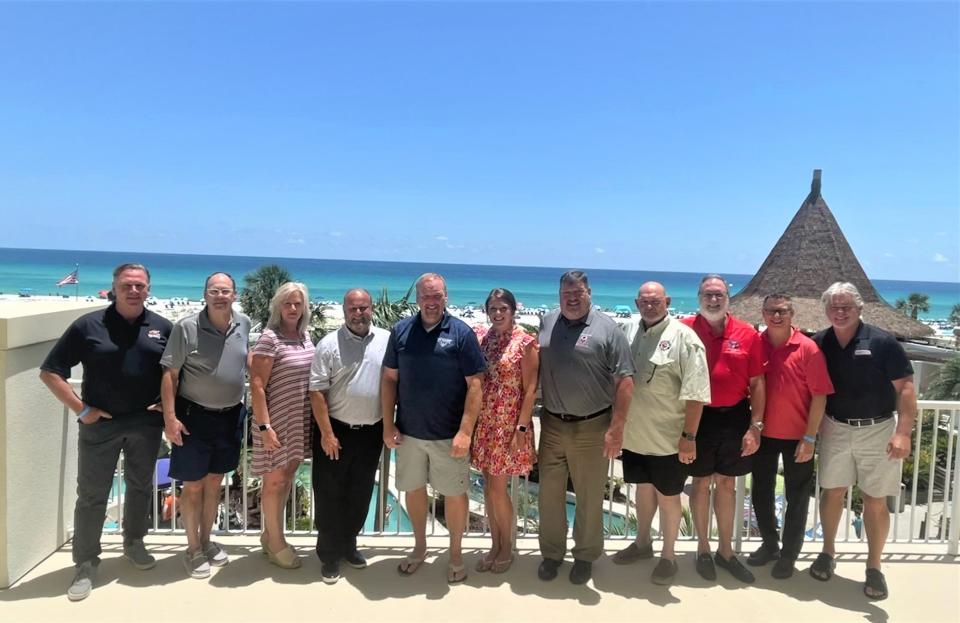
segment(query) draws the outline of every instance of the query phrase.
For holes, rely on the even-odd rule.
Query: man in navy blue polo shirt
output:
[[[114,269],[112,286],[113,302],[109,307],[81,316],[64,333],[42,364],[40,378],[59,401],[76,413],[79,426],[77,497],[74,516],[73,555],[76,573],[67,595],[72,602],[85,599],[91,591],[101,551],[100,541],[109,493],[119,455],[123,451],[125,489],[123,518],[124,556],[139,569],[151,569],[156,561],[144,548],[143,538],[147,531],[147,512],[152,489],[153,472],[160,444],[163,421],[158,408],[162,369],[159,361],[172,329],[170,322],[145,308],[150,282],[149,271],[141,264],[123,264]],[[82,396],[77,396],[67,380],[76,364],[83,364]]]
[[[415,549],[397,566],[400,575],[413,575],[422,564],[426,555],[427,483],[444,496],[445,519],[450,537],[450,560],[447,575],[449,583],[463,582],[467,575],[461,552],[461,542],[468,515],[469,451],[472,433],[481,405],[481,383],[486,364],[476,336],[466,324],[446,312],[447,290],[443,276],[427,272],[416,281],[416,295],[420,313],[397,323],[391,332],[383,362],[381,397],[384,442],[388,448],[397,448],[397,488],[405,493],[405,499],[415,536]]]

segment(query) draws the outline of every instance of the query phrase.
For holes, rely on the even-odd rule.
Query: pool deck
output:
[[[445,539],[431,536],[429,561],[413,577],[400,577],[396,571],[397,562],[409,549],[411,537],[374,537],[361,539],[361,546],[371,562],[366,570],[343,569],[344,577],[334,586],[320,582],[320,564],[311,551],[313,538],[293,536],[290,540],[305,556],[303,568],[290,571],[273,567],[260,555],[257,537],[221,537],[232,561],[205,580],[187,579],[178,555],[183,549],[183,536],[152,535],[146,540],[159,561],[155,570],[138,571],[121,558],[121,538],[107,535],[98,581],[90,598],[73,604],[64,595],[72,576],[69,544],[49,557],[10,589],[0,591],[0,622],[60,621],[230,621],[430,621],[664,621],[813,622],[828,621],[957,622],[960,616],[960,561],[944,553],[944,545],[889,545],[883,562],[892,596],[884,602],[871,602],[862,595],[863,564],[866,550],[862,544],[842,544],[835,579],[826,583],[815,581],[806,572],[818,549],[811,543],[798,563],[798,574],[785,582],[771,579],[768,567],[757,571],[757,584],[742,586],[722,571],[717,583],[704,582],[693,570],[694,542],[680,542],[680,573],[673,587],[657,587],[648,582],[653,560],[626,567],[615,566],[608,557],[626,542],[608,540],[606,555],[594,565],[594,578],[586,586],[572,586],[567,579],[568,562],[554,582],[541,582],[535,575],[540,558],[535,539],[521,539],[518,561],[505,575],[471,573],[466,583],[449,587],[445,580]],[[486,539],[468,538],[464,543],[470,569]]]

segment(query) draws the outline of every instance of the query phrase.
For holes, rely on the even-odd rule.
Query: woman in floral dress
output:
[[[537,387],[539,356],[537,340],[515,324],[516,300],[509,290],[498,288],[491,291],[485,305],[491,327],[479,326],[475,329],[488,365],[483,384],[482,405],[471,446],[472,465],[483,472],[485,505],[492,533],[491,551],[477,562],[476,571],[502,573],[509,568],[513,560],[513,546],[512,537],[515,514],[507,488],[511,476],[528,474],[536,458],[533,442],[532,417]]]

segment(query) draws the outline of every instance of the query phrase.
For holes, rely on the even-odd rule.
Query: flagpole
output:
[[[79,300],[79,266],[78,262],[75,266],[75,273],[76,277],[75,288],[75,302]]]

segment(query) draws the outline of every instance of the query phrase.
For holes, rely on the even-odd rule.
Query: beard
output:
[[[701,309],[700,311],[701,315],[705,317],[709,322],[718,322],[725,318],[727,311],[726,307],[723,309],[715,312]]]

